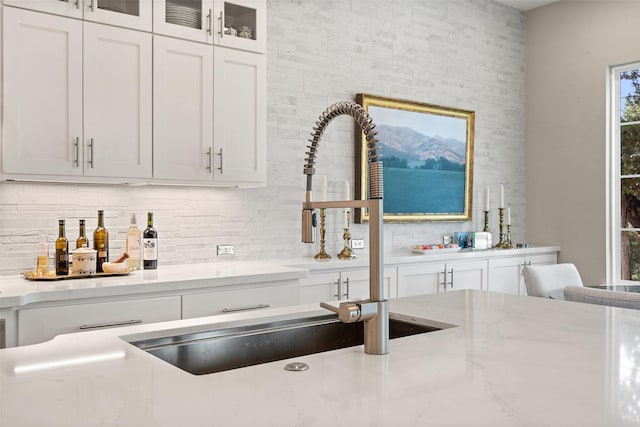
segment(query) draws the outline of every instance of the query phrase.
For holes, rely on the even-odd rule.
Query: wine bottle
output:
[[[158,248],[157,231],[153,227],[153,213],[148,211],[147,218],[147,227],[143,233],[143,263],[144,269],[157,269],[158,253]]]
[[[140,255],[141,245],[141,235],[140,231],[137,226],[136,217],[136,213],[130,213],[130,227],[127,232],[126,239],[126,251],[129,256],[127,259],[127,262],[130,269],[135,270],[140,270],[140,263],[141,259]]]
[[[102,265],[103,263],[108,261],[109,255],[109,235],[107,230],[104,226],[104,210],[98,210],[98,225],[93,234],[93,247],[97,252],[97,257],[96,272],[103,272]]]
[[[69,260],[68,241],[65,236],[65,220],[60,218],[59,223],[59,235],[55,243],[56,253],[55,263],[56,269],[56,275],[69,275]]]
[[[85,220],[80,218],[79,223],[79,236],[76,241],[76,248],[82,248],[84,244],[84,246],[89,247],[89,241],[87,237],[86,238],[85,224]]]

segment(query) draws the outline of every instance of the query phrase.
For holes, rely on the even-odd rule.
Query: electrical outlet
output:
[[[223,255],[234,255],[235,252],[234,245],[217,245],[217,254],[218,256]]]
[[[365,245],[365,244],[363,239],[352,239],[351,242],[351,248],[354,249],[364,249]]]

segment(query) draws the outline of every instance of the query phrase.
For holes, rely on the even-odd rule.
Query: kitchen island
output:
[[[360,346],[207,375],[193,376],[125,342],[193,330],[206,330],[210,325],[291,316],[318,310],[317,306],[298,306],[63,335],[43,344],[0,350],[0,426],[24,426],[266,426],[462,426],[611,426],[640,424],[640,346],[638,338],[640,311],[470,290],[390,300],[390,311],[422,319],[443,330],[391,340],[388,356],[366,355]],[[290,372],[282,368],[292,360],[308,363],[308,371]]]

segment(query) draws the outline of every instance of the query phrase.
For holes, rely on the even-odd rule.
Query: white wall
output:
[[[561,245],[560,261],[576,263],[585,284],[603,283],[605,279],[606,240],[606,182],[605,159],[607,138],[606,131],[606,86],[608,66],[640,60],[638,45],[640,30],[637,20],[640,15],[640,1],[563,1],[533,10],[526,15],[526,90],[527,94],[526,153],[526,181],[527,209],[526,236]]]
[[[303,162],[306,142],[317,117],[332,102],[353,99],[356,93],[363,92],[476,111],[473,222],[458,223],[385,224],[386,250],[439,241],[442,235],[461,230],[478,230],[483,227],[482,194],[488,184],[493,190],[492,206],[497,207],[498,184],[505,183],[506,201],[512,206],[513,242],[522,241],[524,234],[524,21],[522,12],[488,0],[340,0],[332,1],[268,0],[268,187],[263,189],[243,190],[231,189],[88,186],[6,183],[0,184],[0,274],[11,274],[32,268],[38,236],[45,230],[55,235],[58,217],[67,219],[69,240],[77,237],[77,218],[86,218],[89,234],[96,225],[96,209],[104,209],[111,236],[112,256],[122,251],[129,211],[137,211],[142,219],[145,211],[152,209],[160,239],[160,265],[216,260],[215,244],[230,243],[236,244],[236,259],[311,257],[319,246],[300,244],[300,213],[304,192]],[[354,176],[354,147],[352,119],[340,117],[330,124],[319,148],[317,173],[329,175],[329,198],[342,196],[343,181]],[[329,214],[328,252],[334,255],[341,249],[341,221],[333,211]],[[366,225],[353,226],[353,238],[367,238]],[[497,209],[491,215],[491,230],[497,233]]]

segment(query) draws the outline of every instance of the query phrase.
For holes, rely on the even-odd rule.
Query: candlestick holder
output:
[[[348,208],[346,211],[346,225],[343,233],[344,247],[342,251],[338,254],[338,258],[342,260],[348,260],[356,258],[355,254],[350,247],[351,234],[349,230],[350,218],[350,211]]]
[[[497,248],[504,248],[506,247],[505,236],[503,232],[504,228],[504,208],[499,208],[499,242],[494,246]]]
[[[489,232],[489,211],[484,210],[484,227],[483,232]]]
[[[507,224],[507,228],[506,241],[503,247],[506,249],[509,249],[513,248],[511,240],[511,224]]]
[[[315,255],[314,258],[319,261],[327,261],[331,259],[330,255],[326,253],[325,248],[325,232],[326,234],[325,225],[326,213],[324,208],[320,208],[320,252]]]

